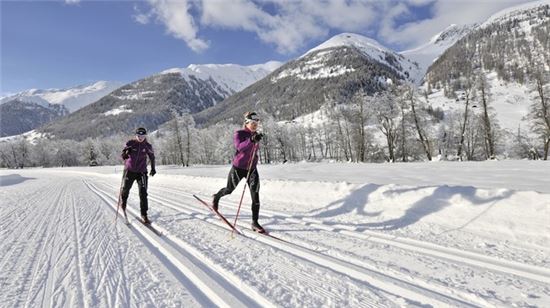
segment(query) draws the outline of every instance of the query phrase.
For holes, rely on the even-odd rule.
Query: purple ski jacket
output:
[[[134,139],[127,142],[122,152],[128,152],[129,158],[125,160],[125,169],[132,172],[141,173],[147,173],[147,155],[151,162],[151,168],[155,170],[155,158],[153,149],[151,144],[145,140],[141,143]]]
[[[254,147],[256,147],[254,158],[250,169],[252,170],[256,168],[258,160],[259,143],[252,142],[250,138],[253,134],[251,131],[245,128],[235,132],[234,137],[234,144],[236,149],[236,153],[233,162],[233,166],[242,169],[248,170],[248,169],[252,155],[253,155]]]

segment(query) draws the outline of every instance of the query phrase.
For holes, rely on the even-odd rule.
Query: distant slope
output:
[[[453,24],[432,38],[428,43],[413,49],[400,52],[401,54],[418,63],[420,68],[421,74],[419,74],[423,77],[427,70],[433,63],[443,52],[456,43],[456,42],[475,28],[478,25],[464,25],[462,26]]]
[[[120,133],[126,133],[138,126],[143,126],[153,131],[161,124],[172,118],[172,113],[196,113],[214,105],[258,79],[268,74],[271,69],[281,64],[274,62],[269,62],[265,64],[249,66],[227,65],[192,65],[183,69],[178,68],[166,70],[162,72],[123,86],[98,101],[83,108],[65,118],[45,126],[38,131],[58,137],[58,138],[81,140],[89,137],[108,136]]]
[[[430,100],[433,106],[449,111],[464,109],[462,99],[455,94],[463,89],[468,79],[477,81],[481,75],[487,80],[489,87],[489,102],[495,113],[500,126],[515,134],[520,129],[528,132],[529,122],[525,117],[534,96],[530,89],[534,75],[541,71],[550,72],[550,1],[545,0],[509,8],[490,17],[487,21],[473,29],[437,59],[427,72],[424,86],[431,91]],[[480,98],[474,98],[472,107],[477,106]]]
[[[108,94],[120,86],[121,84],[117,82],[112,82],[100,81],[92,84],[63,89],[47,89],[45,90],[33,89],[21,92],[5,97],[0,100],[0,105],[2,112],[1,116],[2,120],[0,132],[1,136],[8,136],[21,134],[34,129],[49,122],[60,118],[99,99]]]
[[[96,101],[124,84],[117,82],[99,81],[92,84],[73,87],[65,89],[47,89],[43,90],[37,89],[33,89],[21,92],[1,99],[0,104],[15,100],[16,99],[20,101],[37,103],[45,107],[49,104],[62,105],[70,112],[73,112],[87,105]]]
[[[67,109],[62,105],[54,105],[50,104],[45,107],[39,104],[31,102],[19,101],[17,98],[0,105],[0,137],[4,137],[8,136],[17,135],[31,130],[38,126],[42,125],[56,119],[60,118],[68,113]]]
[[[382,46],[374,40],[355,34],[343,33],[312,49],[299,58],[289,62],[279,68],[269,75],[244,90],[229,97],[219,104],[196,115],[195,118],[198,123],[211,124],[224,120],[238,122],[245,111],[250,110],[260,110],[274,116],[279,119],[292,119],[301,115],[316,111],[324,104],[328,102],[344,103],[359,90],[363,90],[369,93],[373,93],[384,89],[387,81],[406,80],[414,82],[419,78],[419,67],[405,57]]]

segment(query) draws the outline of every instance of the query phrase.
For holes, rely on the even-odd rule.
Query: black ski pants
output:
[[[251,170],[247,182],[250,190],[252,202],[251,208],[252,212],[252,218],[255,223],[259,217],[260,202],[259,198],[260,180],[258,172],[256,168]],[[231,194],[238,185],[241,180],[247,176],[248,172],[246,169],[242,169],[232,166],[232,167],[229,173],[226,187],[223,188],[218,191],[214,197],[218,199],[226,195]]]
[[[140,205],[140,209],[141,215],[147,215],[148,208],[147,191],[148,178],[147,173],[139,173],[125,170],[125,176],[122,190],[121,192],[122,206],[125,210],[127,204],[127,200],[129,195],[129,192],[134,182],[136,180],[139,186]]]

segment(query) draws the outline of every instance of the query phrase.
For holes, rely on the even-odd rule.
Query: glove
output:
[[[123,159],[124,160],[128,159],[130,157],[127,151],[123,151],[121,156]]]
[[[156,173],[156,169],[154,168],[152,168],[150,172],[150,176],[153,177]]]
[[[251,141],[255,143],[258,142],[260,142],[263,137],[263,134],[262,133],[258,133],[251,136]]]

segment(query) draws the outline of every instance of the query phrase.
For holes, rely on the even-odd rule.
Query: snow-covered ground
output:
[[[115,226],[115,212],[122,166],[78,168],[0,170],[0,285],[0,301],[4,307],[95,307],[174,306],[178,307],[211,306],[238,307],[249,306],[314,307],[479,306],[483,307],[528,306],[549,307],[550,301],[550,163],[542,161],[503,161],[476,163],[347,164],[311,163],[260,166],[262,208],[259,220],[277,239],[249,232],[250,200],[247,191],[238,224],[244,235],[232,235],[227,226],[192,197],[193,192],[206,199],[224,185],[229,166],[202,166],[190,168],[160,167],[156,176],[149,180],[149,215],[163,235],[158,237],[132,218],[132,227],[126,227],[119,218]],[[219,211],[233,221],[243,187],[242,182],[233,194],[222,199]],[[139,197],[134,186],[129,202],[129,214],[139,214]]]
[[[516,134],[519,128],[523,134],[530,132],[530,127],[532,120],[528,116],[530,105],[538,99],[536,95],[530,87],[513,82],[506,82],[499,80],[495,71],[486,75],[490,93],[488,105],[489,103],[490,112],[494,112],[498,125],[509,132]],[[464,111],[465,99],[461,93],[458,99],[446,98],[442,90],[432,92],[429,97],[429,103],[434,108],[438,107],[446,111],[455,112],[461,115]],[[483,109],[480,96],[470,100],[470,106],[474,112],[481,113]]]

